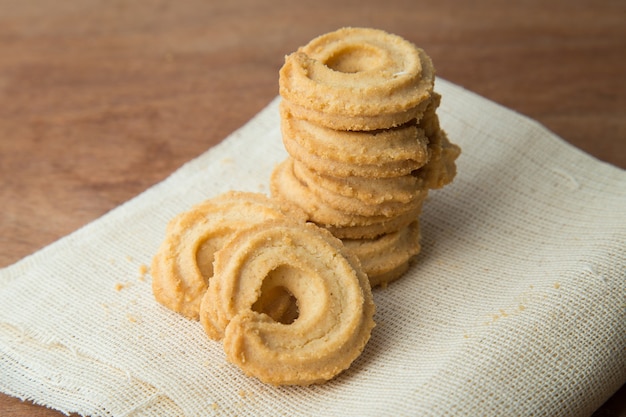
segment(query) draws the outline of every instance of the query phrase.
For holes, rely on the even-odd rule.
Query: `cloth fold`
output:
[[[242,416],[491,415],[589,415],[626,381],[626,173],[577,150],[539,124],[440,78],[435,88],[443,97],[438,113],[449,138],[463,149],[455,182],[439,191],[432,192],[421,216],[423,250],[405,277],[383,289],[374,289],[377,325],[365,350],[350,369],[326,384],[308,387],[274,387],[260,383],[226,362],[221,345],[206,338],[199,322],[190,321],[155,303],[147,267],[163,238],[166,224],[175,215],[208,198],[230,189],[268,192],[268,178],[275,164],[286,158],[279,130],[278,98],[239,130],[147,191],[66,237],[0,271],[0,391],[59,410],[95,416],[163,416],[234,415]]]

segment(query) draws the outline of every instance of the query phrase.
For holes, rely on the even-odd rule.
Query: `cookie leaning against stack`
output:
[[[165,237],[153,259],[151,269],[153,292],[157,301],[172,310],[194,320],[199,319],[200,302],[206,291],[213,276],[213,263],[215,254],[239,231],[270,220],[289,218],[293,221],[306,222],[305,214],[295,206],[284,202],[278,202],[258,193],[230,191],[195,205],[189,210],[176,215],[168,224]]]
[[[154,257],[151,270],[154,297],[164,306],[191,319],[199,319],[210,339],[222,341],[227,359],[248,374],[273,385],[306,385],[325,382],[347,369],[362,352],[370,337],[374,325],[375,307],[368,278],[362,269],[358,257],[328,231],[305,221],[304,213],[295,206],[271,199],[260,193],[230,191],[207,200],[176,216],[168,224],[165,238]]]
[[[359,256],[372,286],[383,285],[401,276],[408,268],[409,261],[420,251],[418,216],[430,189],[441,188],[452,181],[456,172],[455,160],[461,152],[457,145],[451,144],[440,126],[436,111],[442,98],[434,91],[435,72],[431,61],[424,51],[400,37],[380,30],[363,28],[344,28],[316,38],[287,57],[280,71],[280,112],[283,143],[290,156],[275,168],[271,177],[271,190],[274,197],[294,203],[306,212],[309,220],[331,231]]]

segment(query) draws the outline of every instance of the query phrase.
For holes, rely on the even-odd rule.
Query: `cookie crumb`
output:
[[[148,269],[147,265],[143,264],[142,263],[139,267],[139,281],[145,281],[146,275],[147,273],[148,275]]]

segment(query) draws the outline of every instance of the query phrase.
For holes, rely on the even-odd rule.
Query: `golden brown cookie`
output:
[[[419,121],[418,125],[424,132],[427,138],[432,138],[441,129],[438,116],[437,114],[437,110],[440,105],[441,101],[441,95],[433,91],[427,107],[422,117]]]
[[[386,288],[388,284],[401,278],[409,269],[411,265],[411,260],[410,260],[400,265],[399,265],[393,269],[380,274],[373,277],[370,281],[374,283],[374,285],[382,288]]]
[[[200,320],[210,338],[223,341],[227,359],[241,368],[246,374],[275,385],[306,385],[323,382],[332,378],[347,368],[359,356],[370,337],[375,308],[368,279],[362,270],[358,259],[328,232],[312,224],[304,225],[283,220],[263,223],[239,233],[215,256],[215,273],[211,284],[202,301]],[[273,319],[266,314],[255,310],[257,301],[267,287],[282,287],[297,300],[298,315],[289,325]]]
[[[374,178],[385,178],[402,176],[407,175],[423,166],[427,162],[423,161],[418,162],[413,159],[403,159],[383,164],[378,164],[374,163],[368,164],[349,163],[338,160],[340,158],[331,158],[319,156],[301,145],[299,142],[287,136],[283,136],[283,144],[290,156],[311,169],[324,174],[339,177],[353,177],[351,176]]]
[[[289,143],[295,140],[301,153],[307,153],[323,161],[331,161],[338,165],[344,164],[354,166],[346,170],[352,175],[373,177],[396,176],[399,166],[404,167],[402,174],[407,174],[425,164],[429,160],[428,141],[425,132],[412,122],[393,128],[368,131],[343,131],[331,129],[300,119],[294,118],[281,104],[281,128],[283,141],[288,152],[293,146]],[[330,172],[315,164],[316,170]],[[341,176],[333,167],[332,175]],[[359,173],[362,166],[364,173]],[[385,171],[392,172],[388,175]],[[297,159],[297,155],[292,155]]]
[[[304,222],[305,214],[296,206],[274,200],[260,193],[230,191],[197,205],[172,219],[167,226],[165,238],[154,257],[151,269],[153,293],[157,301],[172,310],[180,313],[188,318],[197,319],[201,299],[213,274],[213,255],[238,231],[269,219],[291,218]]]
[[[378,223],[374,223],[367,225],[342,226],[328,225],[323,226],[335,236],[341,239],[368,239],[375,238],[382,235],[400,230],[405,227],[418,218],[421,212],[421,207],[414,211],[410,211],[398,216],[382,219]]]
[[[429,98],[433,88],[435,75],[431,60],[423,51],[403,38],[377,29],[359,28],[344,28],[315,38],[297,51],[287,56],[279,74],[279,93],[288,103],[289,110],[295,117],[338,130],[376,130],[401,125],[411,120],[420,118],[425,109],[424,104]]]
[[[401,276],[408,268],[409,261],[421,251],[419,222],[416,220],[406,227],[396,232],[386,234],[373,239],[343,239],[344,244],[348,250],[352,251],[360,260],[364,270],[368,276],[371,286],[385,285]]]
[[[462,151],[459,146],[450,142],[445,132],[440,129],[431,139],[429,146],[431,157],[428,163],[423,167],[418,170],[416,170],[414,174],[423,180],[425,186],[431,189],[439,189],[452,182],[456,174],[456,161]]]
[[[369,238],[399,230],[414,221],[421,211],[421,203],[417,207],[396,216],[390,217],[382,215],[372,216],[363,216],[348,212],[342,212],[331,207],[318,198],[308,187],[296,178],[293,172],[293,158],[288,158],[275,167],[270,179],[271,194],[275,198],[285,200],[300,207],[307,215],[309,220],[331,231],[338,238]]]
[[[380,204],[389,202],[398,203],[409,203],[415,199],[426,188],[422,179],[417,176],[412,174],[399,177],[381,178],[357,177],[337,177],[316,172],[304,165],[294,160],[294,173],[306,183],[314,182],[319,187],[344,197],[359,199],[365,204]]]
[[[393,217],[398,216],[408,211],[413,211],[421,207],[423,201],[426,197],[428,193],[428,189],[414,189],[412,199],[405,202],[387,201],[383,201],[372,204],[368,203],[357,197],[349,197],[334,192],[323,187],[322,183],[317,181],[318,177],[312,174],[310,170],[294,159],[292,166],[294,176],[317,197],[321,201],[333,209],[343,212],[361,216],[378,216]],[[381,194],[386,192],[381,189]]]

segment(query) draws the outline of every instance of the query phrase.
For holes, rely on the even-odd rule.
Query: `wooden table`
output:
[[[285,55],[319,34],[347,25],[376,27],[399,34],[424,48],[434,61],[439,76],[536,119],[575,146],[610,164],[626,169],[626,3],[622,1],[567,0],[511,2],[491,0],[472,1],[366,0],[355,1],[321,0],[313,2],[236,0],[225,2],[197,0],[170,2],[160,0],[128,1],[71,0],[63,2],[0,0],[0,267],[8,265],[71,232],[167,177],[179,166],[214,145],[253,116],[277,94],[279,69]],[[61,414],[0,394],[0,416],[52,416]],[[597,416],[626,415],[625,388],[599,410]]]

